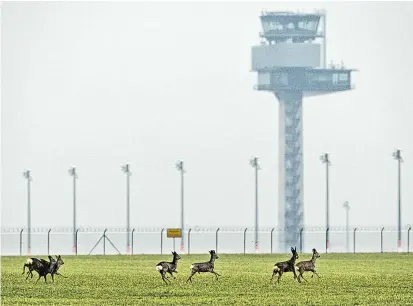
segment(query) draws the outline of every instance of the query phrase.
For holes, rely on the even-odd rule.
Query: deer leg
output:
[[[318,277],[319,279],[320,277],[315,270],[314,268],[312,271],[313,273],[312,278],[315,273]]]
[[[298,276],[299,280],[301,278],[305,280],[307,282],[308,282],[303,276],[303,275],[305,271],[300,271],[300,275]]]
[[[277,283],[280,283],[280,279],[283,273],[280,269],[278,272],[279,276],[278,275]]]
[[[292,271],[294,275],[294,279],[297,279],[297,276],[295,268],[293,267]],[[299,280],[299,282],[300,282],[300,281]]]
[[[189,277],[187,280],[188,283],[188,279],[190,282],[192,282],[192,279],[193,275],[197,272],[195,271],[191,271],[191,273]]]
[[[37,283],[41,277],[40,273],[39,276],[36,282]]]
[[[170,282],[170,281],[166,276],[166,272],[163,272],[162,275],[163,280],[164,278],[165,283],[168,283],[166,281]]]
[[[274,267],[271,279],[270,280],[270,284],[271,282],[276,274],[277,274],[278,270],[276,267]]]
[[[26,281],[28,279],[30,275],[33,277],[33,275],[30,270],[27,272],[27,274]]]
[[[175,279],[177,278],[171,273],[173,272],[168,271],[169,274]]]
[[[46,275],[44,275],[45,283],[47,282],[46,277]]]
[[[52,280],[54,283],[54,274],[53,273],[51,274]]]
[[[218,276],[219,276],[221,275],[212,270],[211,273],[215,274],[216,280],[218,280]]]

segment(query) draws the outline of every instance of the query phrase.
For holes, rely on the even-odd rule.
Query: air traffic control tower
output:
[[[260,17],[263,30],[260,34],[262,44],[252,47],[252,70],[258,72],[258,83],[254,89],[273,92],[279,103],[279,173],[278,180],[279,214],[278,227],[284,231],[284,235],[280,235],[279,247],[281,251],[289,252],[290,246],[299,246],[299,229],[304,225],[303,204],[303,120],[302,109],[303,97],[352,90],[351,79],[352,69],[346,69],[342,67],[326,66],[326,49],[325,38],[326,28],[324,12],[308,13],[276,12],[263,12]]]

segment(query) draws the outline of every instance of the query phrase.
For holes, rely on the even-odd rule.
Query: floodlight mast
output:
[[[129,164],[126,164],[121,166],[121,170],[126,174],[126,218],[127,228],[126,239],[127,249],[126,251],[128,255],[131,254],[130,233],[130,177],[132,173],[131,173]]]
[[[347,252],[350,252],[349,245],[349,216],[350,206],[348,201],[345,201],[343,204],[344,209],[345,207],[346,213],[346,244]]]
[[[186,173],[186,172],[184,168],[184,162],[181,160],[176,163],[176,167],[179,172],[180,172],[181,178],[181,241],[180,250],[183,254],[185,248],[184,245],[184,173]]]
[[[27,215],[28,213],[27,218],[28,226],[27,224],[28,230],[28,255],[31,255],[31,180],[32,182],[31,171],[29,170],[25,170],[23,173],[24,178],[27,179]]]
[[[325,153],[320,156],[320,160],[324,163],[326,164],[326,248],[327,252],[329,251],[330,247],[329,230],[330,224],[329,215],[330,217],[329,208],[329,167],[331,164],[328,153]]]
[[[398,240],[397,244],[398,252],[402,252],[401,228],[401,164],[403,161],[403,159],[401,155],[401,149],[397,149],[393,152],[393,156],[396,161],[397,159],[398,165],[398,215]]]
[[[258,221],[259,217],[258,204],[258,171],[261,170],[261,169],[258,162],[258,157],[253,157],[255,158],[250,159],[250,164],[255,170],[255,248],[256,252],[259,252],[259,232],[258,234],[259,229],[259,225]]]
[[[77,167],[73,166],[68,170],[69,175],[72,176],[73,180],[73,254],[77,255],[77,251],[76,232],[76,199],[77,201],[76,192],[76,181],[78,177],[77,173],[76,168]]]

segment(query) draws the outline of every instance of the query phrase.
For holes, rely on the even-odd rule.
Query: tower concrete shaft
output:
[[[279,225],[284,231],[284,235],[279,241],[281,249],[285,250],[292,246],[298,245],[298,229],[302,227],[304,222],[303,217],[303,170],[302,149],[303,145],[302,122],[302,93],[298,92],[294,93],[277,93],[276,96],[279,101],[279,184],[278,192],[279,198],[279,203],[284,203],[284,205],[279,205]]]

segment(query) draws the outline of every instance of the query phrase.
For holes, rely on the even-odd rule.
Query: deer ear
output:
[[[294,250],[291,246],[291,251],[295,251]]]

